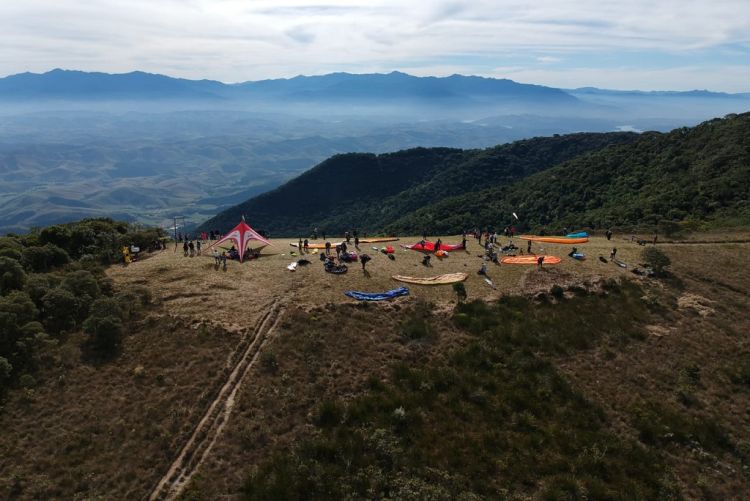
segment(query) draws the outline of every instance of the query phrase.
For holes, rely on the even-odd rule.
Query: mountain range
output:
[[[212,80],[192,80],[138,71],[120,74],[55,69],[45,73],[23,73],[0,78],[0,101],[11,109],[32,110],[48,107],[86,106],[95,108],[107,105],[104,109],[150,109],[156,104],[158,109],[169,110],[197,108],[234,109],[239,105],[263,110],[296,108],[295,113],[319,111],[320,107],[334,104],[368,108],[375,106],[390,114],[398,114],[398,106],[408,105],[407,113],[414,108],[429,112],[429,116],[450,115],[449,111],[474,112],[481,111],[485,117],[495,113],[540,112],[549,115],[576,112],[592,116],[610,109],[611,105],[625,99],[663,103],[682,104],[683,99],[697,104],[750,101],[750,93],[731,94],[696,90],[684,92],[664,91],[655,92],[608,90],[589,87],[568,90],[501,79],[456,74],[445,77],[419,77],[396,71],[386,74],[354,74],[341,72],[317,76],[298,76],[286,79],[270,79],[228,84]]]

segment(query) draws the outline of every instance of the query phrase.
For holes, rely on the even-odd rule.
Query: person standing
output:
[[[364,273],[366,265],[371,259],[371,257],[370,256],[366,254],[362,254],[360,257],[360,260],[362,267]]]
[[[527,243],[527,254],[531,254],[532,243],[533,242],[529,240]]]
[[[183,247],[184,255],[186,258],[188,255],[189,248],[187,240],[186,239],[183,243]]]
[[[192,240],[188,243],[190,257],[194,257],[195,253],[195,246]]]
[[[357,234],[355,229],[354,244],[356,249],[359,250],[359,238]]]
[[[328,241],[326,241],[325,244],[325,252],[326,256],[330,255],[331,247],[331,243]]]
[[[546,256],[542,255],[537,258],[537,266],[540,271],[543,267],[543,264],[545,257]]]
[[[201,245],[202,245],[200,240],[199,239],[196,243],[197,255],[200,256],[201,254]]]
[[[613,248],[610,254],[610,260],[613,260],[613,262],[615,258],[617,253],[617,248]]]
[[[303,245],[305,254],[306,253],[308,253],[309,247],[309,243],[308,239],[305,239]]]

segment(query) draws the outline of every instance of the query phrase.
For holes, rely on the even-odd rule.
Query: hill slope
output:
[[[398,233],[456,233],[469,226],[503,226],[510,223],[511,212],[521,213],[523,228],[547,226],[554,230],[569,226],[586,227],[651,225],[665,221],[704,221],[722,218],[727,222],[742,222],[750,218],[750,147],[750,113],[712,120],[693,128],[680,128],[666,134],[651,132],[643,134],[581,134],[526,140],[485,150],[409,150],[387,155],[342,155],[334,157],[283,186],[223,212],[203,225],[207,227],[227,228],[244,213],[256,225],[284,235],[303,235],[316,225],[336,233],[356,225],[373,232]]]
[[[334,156],[277,189],[249,200],[219,214],[202,225],[204,229],[216,228],[229,229],[244,213],[255,226],[288,236],[305,235],[315,226],[334,232],[341,232],[353,225],[369,229],[380,229],[404,215],[445,197],[478,192],[491,185],[508,186],[517,180],[587,152],[634,140],[637,135],[625,133],[577,134],[520,141],[483,150],[463,150],[440,148],[420,148],[382,155],[352,154]]]

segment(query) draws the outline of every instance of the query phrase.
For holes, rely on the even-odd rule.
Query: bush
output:
[[[16,260],[6,257],[0,257],[0,294],[4,295],[11,290],[22,289],[26,280],[26,275],[21,265]]]
[[[329,428],[340,424],[344,413],[341,407],[335,401],[326,400],[321,404],[315,420],[316,425],[322,428]]]
[[[32,271],[39,272],[46,272],[54,268],[62,266],[70,262],[70,258],[66,251],[59,247],[53,244],[47,244],[43,246],[34,246],[28,247],[23,250],[23,255],[22,260],[26,268]]]
[[[89,337],[92,346],[100,355],[107,356],[113,356],[119,349],[121,344],[123,333],[123,324],[119,317],[111,316],[100,317],[92,316],[86,319],[83,325],[84,331]]]
[[[22,254],[20,250],[13,248],[3,247],[5,248],[0,248],[0,257],[6,257],[14,260],[20,262],[22,259]]]
[[[124,317],[123,311],[121,310],[119,302],[112,298],[107,297],[103,297],[94,301],[91,305],[89,312],[89,316],[102,318],[108,316],[114,316],[122,320]]]
[[[642,259],[646,265],[650,267],[654,272],[656,276],[664,276],[666,273],[666,269],[671,263],[670,258],[662,251],[655,247],[647,247],[642,253]]]
[[[42,299],[54,286],[53,281],[49,275],[45,274],[32,274],[27,276],[27,279],[24,290],[29,296],[39,309],[42,307]]]
[[[76,324],[77,312],[79,308],[79,303],[75,296],[68,290],[60,288],[56,288],[51,290],[42,297],[42,312],[44,323],[52,332],[57,333],[63,330],[73,328]]]
[[[29,389],[33,389],[36,385],[36,381],[34,377],[29,374],[23,374],[19,379],[19,385],[23,388]]]
[[[563,298],[564,296],[564,289],[560,286],[556,284],[552,286],[550,290],[550,294],[554,297],[559,300]]]
[[[7,386],[13,372],[13,367],[11,363],[4,357],[0,356],[0,396],[2,396]]]
[[[101,292],[97,280],[91,272],[84,270],[77,270],[67,274],[61,283],[61,287],[75,294],[78,299],[79,308],[77,318],[80,320],[87,317],[91,303],[101,295]]]

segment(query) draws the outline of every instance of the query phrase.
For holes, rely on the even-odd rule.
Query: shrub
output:
[[[318,411],[315,421],[316,425],[323,428],[328,428],[336,426],[341,422],[343,415],[343,410],[335,401],[326,400],[321,405]]]
[[[83,324],[84,331],[89,337],[92,346],[100,355],[107,356],[112,356],[118,351],[121,344],[123,333],[123,326],[122,321],[118,317],[110,315],[103,317],[90,316]]]
[[[409,341],[413,341],[429,339],[434,337],[435,333],[429,320],[432,314],[431,305],[420,301],[416,305],[414,309],[401,324],[401,335],[404,340]]]
[[[32,274],[27,276],[26,284],[24,289],[32,300],[38,307],[42,307],[42,299],[53,287],[52,281],[50,276],[46,274]]]
[[[22,289],[26,280],[26,275],[22,267],[17,260],[6,257],[0,257],[0,294],[5,295],[9,290]]]
[[[671,263],[670,258],[662,251],[655,247],[647,247],[642,253],[642,258],[645,264],[653,270],[656,276],[664,276],[666,273],[666,269]]]
[[[12,315],[16,323],[20,326],[37,319],[38,315],[38,310],[28,294],[22,291],[12,291],[7,296],[0,298],[0,312],[4,312]]]
[[[123,311],[121,310],[119,302],[112,298],[107,297],[103,297],[96,300],[92,303],[88,314],[92,317],[97,317],[102,318],[108,316],[114,316],[122,320],[124,317]]]
[[[261,366],[265,372],[273,374],[277,372],[279,367],[277,358],[274,352],[266,351],[262,353],[260,358]]]
[[[550,290],[550,294],[557,299],[562,299],[564,296],[564,289],[560,286],[556,284],[552,286]]]
[[[39,272],[46,272],[53,268],[62,266],[70,262],[70,258],[65,250],[53,244],[47,244],[43,246],[36,246],[26,247],[23,251],[23,255],[22,260],[26,268],[32,271]]]
[[[42,314],[45,325],[53,332],[58,333],[63,330],[72,328],[76,325],[77,312],[79,308],[79,303],[75,296],[68,290],[60,288],[56,288],[51,290],[42,297]]]
[[[27,389],[33,389],[36,385],[36,381],[34,377],[29,374],[24,374],[20,376],[18,383],[21,387]]]
[[[10,381],[11,376],[13,372],[13,365],[4,357],[0,356],[0,397],[2,397],[6,390]]]
[[[432,330],[430,325],[424,317],[414,316],[404,321],[401,325],[401,336],[408,341],[414,341],[426,339],[432,336]]]
[[[54,225],[42,229],[39,235],[39,241],[44,244],[49,243],[64,249],[69,249],[71,240],[71,232],[69,227],[64,225]]]
[[[78,320],[85,318],[88,314],[91,303],[101,295],[101,292],[97,280],[91,272],[84,270],[77,270],[67,274],[61,283],[61,287],[75,294],[78,299]]]
[[[22,254],[20,250],[13,248],[3,247],[5,248],[0,248],[0,257],[6,257],[14,260],[20,262],[22,259]]]

